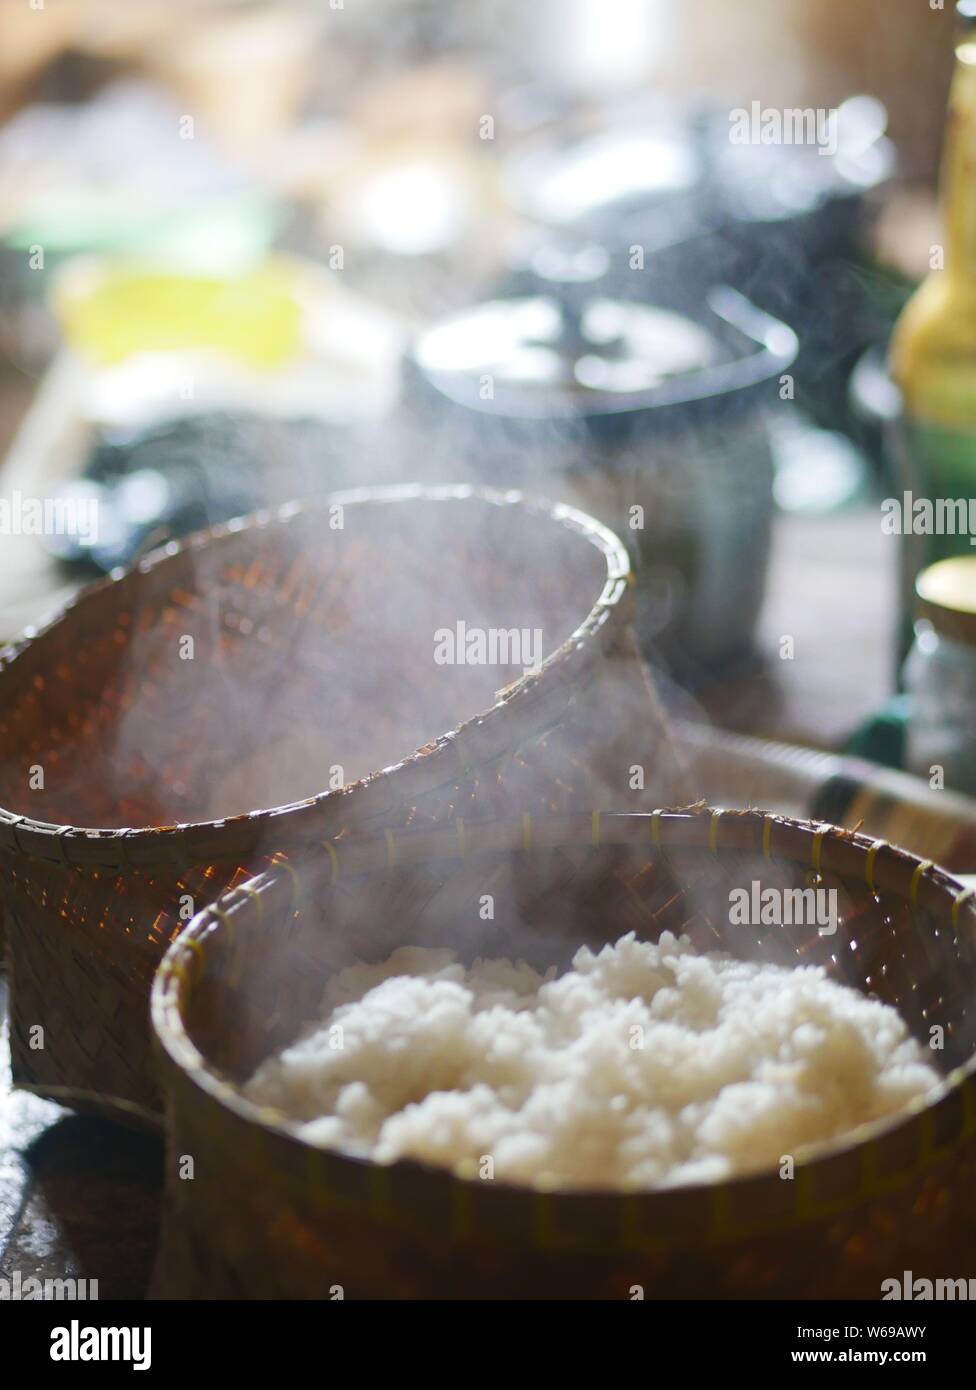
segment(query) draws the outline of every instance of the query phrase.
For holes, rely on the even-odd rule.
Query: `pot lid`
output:
[[[869,191],[891,177],[895,167],[894,147],[885,135],[889,113],[881,101],[866,95],[856,95],[831,110],[795,112],[795,119],[807,122],[794,128],[790,138],[778,140],[768,143],[762,128],[764,109],[755,101],[750,122],[753,138],[745,143],[731,142],[728,118],[716,118],[710,131],[709,164],[724,205],[734,218],[748,222],[771,222],[809,215],[836,198]],[[791,143],[799,129],[816,138],[812,143]],[[785,114],[775,111],[764,113],[776,117]]]
[[[597,398],[609,395],[625,406],[627,397],[652,390],[668,379],[703,369],[720,359],[720,346],[713,336],[693,320],[673,312],[595,296],[575,310],[550,294],[507,300],[494,300],[448,320],[425,333],[414,354],[421,369],[454,399],[478,398],[497,403],[502,399],[516,413],[537,414],[551,408],[557,400],[584,413],[600,408]]]
[[[489,301],[445,320],[422,335],[413,356],[422,373],[447,395],[465,404],[527,416],[606,413],[646,404],[648,394],[669,381],[703,371],[726,355],[718,338],[694,319],[670,309],[617,299],[601,292],[608,266],[607,252],[599,246],[550,243],[537,248],[532,265],[537,292]]]
[[[727,287],[715,287],[693,305],[638,302],[611,296],[608,252],[597,244],[555,241],[536,247],[524,293],[492,300],[449,317],[422,334],[411,355],[411,367],[446,397],[482,412],[527,418],[588,417],[683,405],[710,397],[726,396],[764,380],[793,361],[797,347],[794,334]]]
[[[681,131],[665,129],[616,129],[589,136],[575,143],[529,151],[512,158],[505,179],[511,200],[530,216],[555,227],[577,224],[610,208],[655,206],[691,192],[702,180],[702,163],[691,139]]]
[[[607,130],[525,149],[510,158],[502,182],[516,208],[553,229],[586,228],[591,235],[623,236],[627,218],[639,217],[643,229],[663,216],[662,235],[690,235],[699,227],[734,221],[777,222],[808,216],[835,198],[861,194],[890,179],[896,164],[894,148],[886,137],[887,109],[877,99],[861,94],[847,98],[836,109],[790,113],[791,122],[777,135],[774,119],[788,114],[753,101],[741,142],[732,138],[729,111],[709,109],[682,124],[640,109]]]

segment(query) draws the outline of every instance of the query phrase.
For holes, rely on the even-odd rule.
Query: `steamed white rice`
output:
[[[541,975],[524,963],[480,959],[467,970],[451,951],[401,947],[380,965],[348,968],[328,984],[322,1020],[258,1070],[243,1089],[254,1102],[275,1107],[301,1123],[307,1141],[387,1163],[406,1155],[473,1175],[549,1187],[645,1187],[704,1182],[777,1165],[801,1146],[834,1138],[864,1122],[892,1114],[936,1085],[939,1076],[895,1009],[829,980],[820,968],[747,964],[718,953],[698,954],[686,939],[664,934],[656,946],[629,935],[595,953],[582,947],[566,973]]]

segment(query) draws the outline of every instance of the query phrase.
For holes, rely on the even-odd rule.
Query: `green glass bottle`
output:
[[[903,430],[899,444],[905,493],[898,499],[903,536],[899,662],[911,644],[915,577],[928,564],[959,554],[976,555],[976,531],[968,527],[969,514],[976,516],[976,0],[960,0],[957,9],[959,27],[941,172],[941,200],[945,241],[933,269],[907,304],[895,328],[891,346],[891,370],[903,396]]]

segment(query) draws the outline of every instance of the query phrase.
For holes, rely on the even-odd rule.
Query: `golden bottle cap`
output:
[[[940,561],[924,569],[918,576],[915,582],[917,615],[929,621],[936,630],[945,635],[968,644],[976,645],[976,556],[959,556]]]

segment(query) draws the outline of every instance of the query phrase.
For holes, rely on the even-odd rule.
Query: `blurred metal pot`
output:
[[[665,658],[680,677],[693,680],[747,652],[763,595],[772,516],[772,464],[765,414],[798,350],[795,334],[725,285],[700,293],[684,285],[660,286],[655,304],[610,298],[602,291],[607,255],[598,247],[547,245],[535,256],[534,291],[490,301],[447,319],[421,335],[407,359],[399,435],[404,468],[437,482],[465,478],[527,489],[573,503],[598,516],[627,540],[634,555],[639,595],[638,632],[655,659]]]

